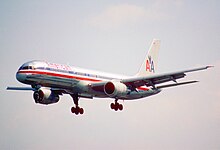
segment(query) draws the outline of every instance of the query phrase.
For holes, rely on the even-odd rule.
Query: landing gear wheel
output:
[[[115,107],[114,110],[117,111],[118,111],[118,107]]]
[[[112,109],[116,111],[120,110],[121,112],[123,109],[123,105],[118,103],[116,99],[115,103],[111,103],[111,106],[110,104],[111,109]]]
[[[84,109],[83,108],[79,108],[79,113],[82,114],[84,113]]]
[[[121,112],[123,109],[123,105],[121,104],[119,104],[119,107],[118,107]]]
[[[72,113],[75,113],[76,112],[76,108],[74,107],[72,107],[71,110]]]
[[[75,114],[78,115],[79,113],[79,108],[76,108]]]
[[[115,103],[115,107],[114,109],[116,112],[119,108],[119,103]]]
[[[111,103],[110,107],[112,108],[110,109],[115,109],[115,104],[113,103]]]

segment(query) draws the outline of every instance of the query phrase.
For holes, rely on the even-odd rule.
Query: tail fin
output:
[[[150,48],[147,55],[144,60],[139,70],[139,71],[136,76],[145,76],[150,75],[156,72],[157,68],[158,54],[158,53],[160,46],[160,40],[154,39],[151,44]]]

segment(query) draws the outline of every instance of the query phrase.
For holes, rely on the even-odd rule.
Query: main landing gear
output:
[[[121,112],[123,109],[123,105],[118,103],[117,101],[118,101],[116,98],[115,103],[111,103],[110,107],[112,107],[110,108],[116,111],[120,110]]]
[[[78,100],[79,102],[79,99],[78,94],[74,94],[70,96],[74,99],[73,100],[75,105],[75,107],[72,107],[71,110],[72,113],[78,115],[79,114],[83,114],[84,113],[84,109],[79,107]]]

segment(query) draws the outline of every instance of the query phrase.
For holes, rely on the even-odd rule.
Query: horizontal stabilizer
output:
[[[166,88],[176,86],[188,84],[199,82],[200,81],[189,81],[187,82],[177,83],[165,85],[157,86],[156,88],[162,89],[160,88]]]
[[[36,89],[29,87],[7,87],[7,90],[15,90],[28,91],[34,91]]]

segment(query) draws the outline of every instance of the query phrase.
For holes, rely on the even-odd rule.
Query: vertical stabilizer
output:
[[[156,72],[157,68],[158,57],[158,53],[160,46],[160,40],[156,39],[155,38],[151,44],[150,49],[148,51],[147,55],[144,60],[139,70],[139,71],[136,76],[144,76],[151,75]]]

